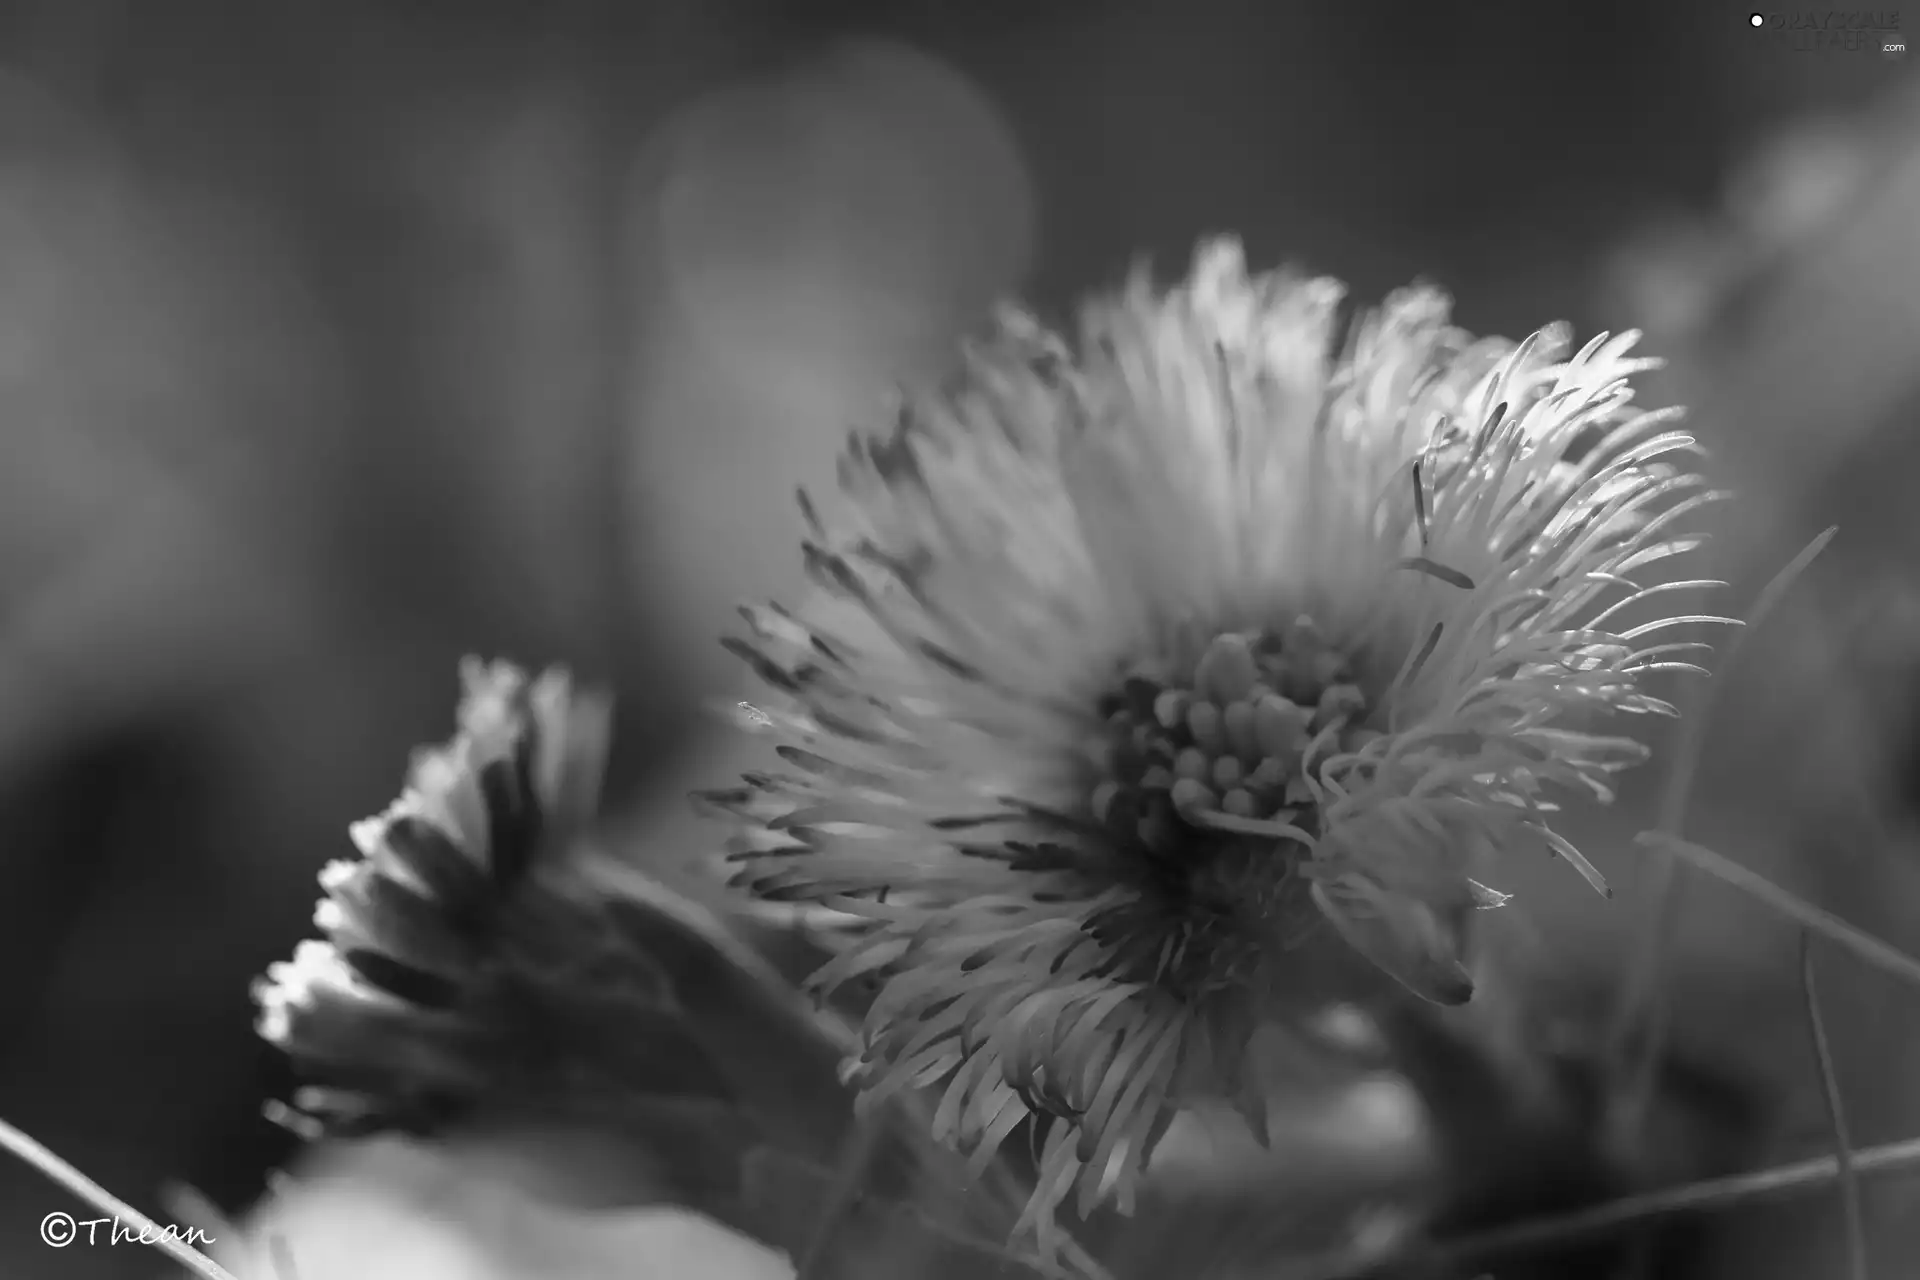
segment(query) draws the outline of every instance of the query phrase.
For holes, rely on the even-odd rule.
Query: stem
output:
[[[857,1116],[853,1130],[846,1140],[838,1160],[820,1223],[797,1263],[795,1280],[829,1280],[823,1268],[837,1230],[848,1215],[860,1202],[866,1181],[877,1160],[881,1145],[884,1118],[877,1115]]]
[[[34,1139],[7,1122],[0,1120],[0,1146],[66,1189],[83,1201],[116,1219],[116,1227],[121,1219],[138,1228],[140,1242],[150,1244],[203,1280],[238,1280],[230,1272],[167,1232],[138,1210],[116,1197]]]
[[[861,1234],[870,1239],[902,1228],[925,1235],[945,1253],[951,1250],[958,1256],[930,1269],[931,1274],[993,1275],[999,1277],[1046,1277],[1050,1280],[1114,1280],[1110,1272],[1063,1230],[1060,1242],[1061,1262],[1016,1251],[1006,1230],[983,1232],[976,1226],[933,1215],[922,1205],[882,1195],[871,1203],[874,1224],[860,1223]],[[792,1227],[798,1222],[818,1225],[836,1173],[799,1154],[762,1146],[749,1151],[743,1161],[743,1183],[748,1202],[765,1215],[752,1233],[763,1239],[784,1244],[808,1233]]]
[[[290,1243],[284,1235],[275,1231],[267,1237],[267,1248],[274,1268],[275,1280],[300,1280]]]

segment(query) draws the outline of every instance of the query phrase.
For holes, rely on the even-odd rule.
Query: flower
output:
[[[1262,1021],[1343,998],[1347,960],[1360,955],[1429,1000],[1456,1004],[1473,991],[1463,957],[1474,911],[1505,900],[1476,879],[1501,848],[1553,849],[1604,892],[1599,875],[1549,824],[1555,792],[1610,798],[1608,778],[1645,754],[1637,740],[1594,732],[1593,712],[1671,713],[1641,682],[1691,645],[1650,643],[1684,616],[1626,626],[1622,613],[1683,583],[1635,584],[1634,575],[1695,545],[1671,530],[1712,495],[1677,461],[1694,449],[1668,412],[1633,412],[1628,377],[1658,363],[1628,356],[1637,334],[1597,338],[1568,359],[1560,326],[1513,345],[1450,328],[1448,299],[1421,286],[1395,293],[1333,352],[1340,284],[1288,274],[1249,275],[1236,244],[1204,244],[1186,281],[1162,292],[1144,274],[1087,307],[1071,344],[1013,309],[1000,314],[947,385],[902,397],[891,431],[853,436],[840,468],[846,508],[830,523],[804,493],[805,564],[823,594],[813,609],[747,608],[750,635],[727,641],[772,689],[744,719],[772,737],[789,768],[702,797],[734,818],[736,882],[762,899],[829,907],[853,921],[842,952],[815,977],[823,991],[857,979],[875,987],[853,1073],[868,1098],[938,1086],[937,1133],[984,1162],[1026,1120],[1042,1140],[1038,1184],[1022,1224],[1047,1237],[1059,1203],[1129,1205],[1140,1167],[1176,1108],[1213,1099],[1240,1105],[1260,1129],[1259,1091],[1244,1069],[1250,1032]]]
[[[561,669],[531,677],[510,664],[469,662],[461,670],[465,690],[452,742],[416,753],[405,792],[385,813],[352,826],[361,857],[326,866],[315,921],[326,939],[305,941],[255,986],[261,1036],[287,1051],[309,1083],[297,1096],[300,1112],[280,1111],[299,1130],[342,1132],[431,1127],[489,1101],[518,1107],[571,1105],[588,1110],[649,1090],[694,1097],[711,1096],[720,1076],[680,1027],[667,979],[643,946],[658,931],[640,903],[601,897],[569,859],[595,813],[611,722],[606,698],[578,693]]]

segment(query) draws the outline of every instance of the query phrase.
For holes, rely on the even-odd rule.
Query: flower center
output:
[[[1135,672],[1100,707],[1106,718],[1107,768],[1090,795],[1093,816],[1116,836],[1164,859],[1190,848],[1198,832],[1258,832],[1260,825],[1283,824],[1317,835],[1318,814],[1305,769],[1337,753],[1354,751],[1382,735],[1363,725],[1370,708],[1347,655],[1332,647],[1304,616],[1283,631],[1227,632],[1207,643],[1185,680]]]

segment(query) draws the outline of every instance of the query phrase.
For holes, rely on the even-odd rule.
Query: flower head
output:
[[[315,1117],[337,1131],[430,1127],[488,1102],[591,1108],[650,1089],[700,1096],[717,1088],[718,1072],[680,1028],[664,976],[642,946],[648,933],[631,922],[636,906],[588,891],[569,860],[597,807],[610,720],[607,699],[578,692],[560,669],[531,676],[507,663],[467,663],[456,737],[415,755],[403,796],[383,813],[351,828],[362,856],[326,866],[315,921],[326,939],[305,941],[256,986],[262,1037],[288,1051],[307,1083],[287,1119],[309,1130]],[[661,1064],[676,1064],[677,1079],[662,1079]]]
[[[1590,712],[1669,712],[1640,682],[1676,648],[1648,641],[1677,618],[1626,627],[1622,611],[1676,583],[1636,586],[1635,574],[1693,545],[1669,530],[1709,495],[1675,460],[1693,447],[1664,414],[1631,411],[1632,334],[1597,339],[1569,358],[1558,327],[1513,346],[1450,328],[1446,298],[1421,287],[1399,292],[1333,350],[1341,288],[1334,280],[1248,274],[1237,246],[1204,245],[1187,281],[1161,292],[1144,275],[1086,309],[1072,344],[1016,313],[1002,314],[948,386],[905,398],[891,432],[854,438],[842,463],[845,512],[829,523],[805,498],[807,564],[824,597],[813,613],[748,609],[751,638],[731,642],[774,689],[752,716],[793,769],[705,797],[742,820],[730,849],[742,883],[763,898],[824,904],[859,921],[819,982],[876,984],[856,1073],[870,1094],[937,1085],[941,1134],[984,1159],[1029,1116],[1046,1134],[1030,1223],[1044,1230],[1059,1201],[1121,1200],[1176,1105],[1212,1098],[1258,1107],[1242,1062],[1260,1020],[1342,997],[1359,955],[1428,999],[1456,1003],[1472,994],[1463,955],[1473,911],[1505,900],[1476,879],[1504,847],[1553,849],[1600,888],[1599,876],[1549,824],[1555,792],[1608,798],[1608,776],[1643,756],[1636,740],[1595,732]]]

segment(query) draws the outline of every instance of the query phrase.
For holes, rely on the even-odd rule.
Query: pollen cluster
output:
[[[1176,858],[1197,830],[1236,830],[1244,823],[1283,824],[1313,834],[1318,820],[1307,772],[1316,760],[1357,751],[1383,735],[1367,723],[1372,708],[1347,655],[1327,643],[1304,615],[1285,628],[1229,632],[1214,636],[1180,679],[1160,679],[1142,670],[1129,675],[1100,708],[1106,723],[1104,772],[1089,797],[1095,819],[1121,841],[1135,841],[1152,856]]]

